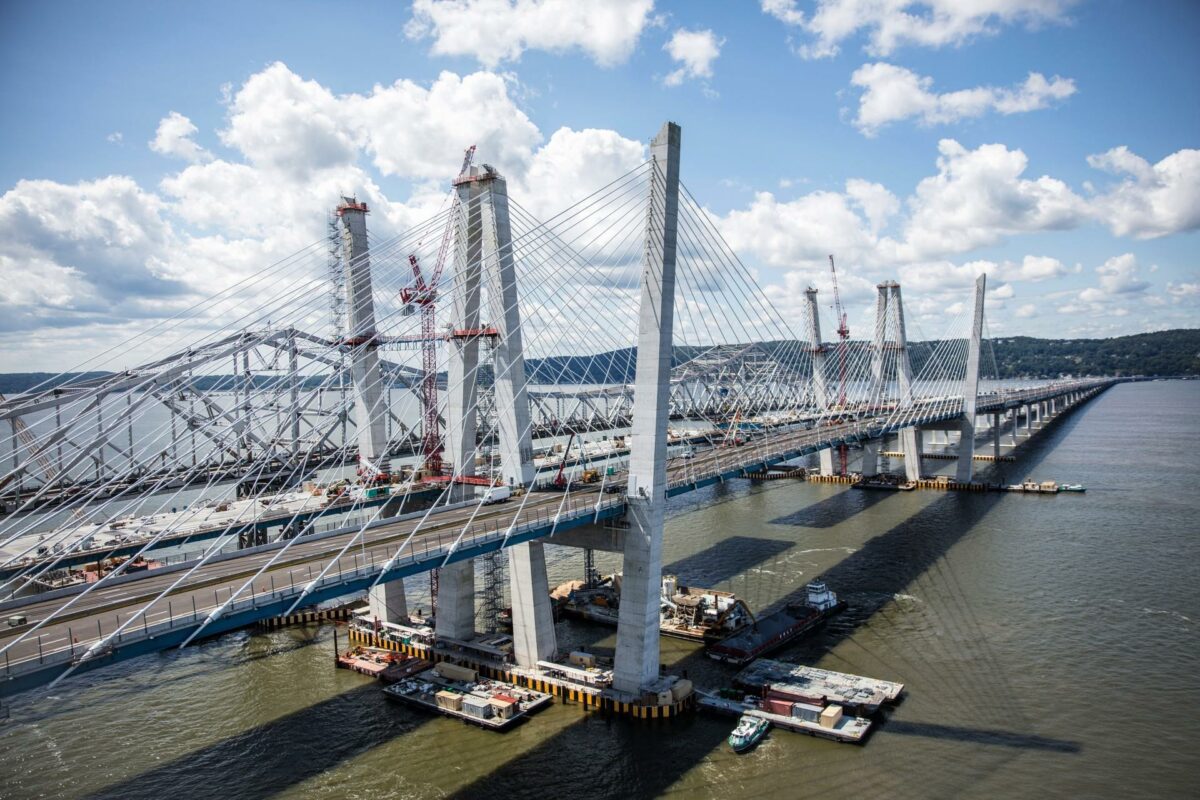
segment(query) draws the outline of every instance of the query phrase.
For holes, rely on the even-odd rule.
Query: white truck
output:
[[[489,505],[508,501],[512,495],[512,491],[510,487],[502,485],[490,487],[485,491],[482,500],[482,505]]]

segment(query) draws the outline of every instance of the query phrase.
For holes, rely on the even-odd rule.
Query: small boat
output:
[[[1059,486],[1059,492],[1071,492],[1082,493],[1086,491],[1086,488],[1081,484],[1064,484]]]
[[[728,743],[735,752],[740,753],[746,752],[754,747],[765,737],[770,725],[769,721],[760,717],[748,715],[742,715],[737,725],[728,738]]]

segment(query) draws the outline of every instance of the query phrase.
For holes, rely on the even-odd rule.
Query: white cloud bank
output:
[[[464,0],[415,0],[412,9],[413,15],[404,32],[411,40],[432,39],[431,51],[438,55],[472,57],[491,69],[506,61],[517,61],[526,50],[539,50],[558,53],[579,49],[601,66],[611,66],[628,60],[646,27],[652,24],[653,0]]]
[[[1067,11],[1076,0],[818,0],[811,14],[806,14],[795,0],[760,0],[762,10],[807,37],[796,50],[803,58],[812,59],[832,57],[838,53],[843,42],[860,34],[866,34],[868,39],[864,49],[873,56],[886,56],[905,45],[936,48],[962,45],[977,36],[994,34],[1003,26],[1020,24],[1030,27],[1065,21]]]
[[[923,125],[945,124],[982,116],[990,112],[1007,115],[1043,109],[1074,94],[1076,90],[1074,80],[1055,76],[1048,80],[1041,73],[1031,72],[1024,82],[1012,88],[983,86],[943,93],[932,91],[933,80],[902,67],[882,62],[863,65],[852,74],[851,84],[862,89],[854,124],[864,135],[873,136],[883,127],[895,122],[914,118]]]
[[[340,195],[355,193],[372,206],[372,231],[383,238],[437,213],[467,145],[478,144],[480,159],[495,165],[509,180],[510,195],[538,217],[558,210],[645,161],[645,145],[608,130],[560,128],[546,137],[514,102],[510,78],[485,71],[461,76],[446,71],[428,85],[402,80],[364,92],[339,95],[275,62],[254,75],[227,96],[227,119],[217,136],[233,155],[219,158],[195,144],[196,126],[177,111],[164,116],[149,147],[157,153],[191,162],[148,189],[121,175],[67,185],[50,181],[22,181],[0,196],[0,334],[63,327],[88,328],[74,340],[120,338],[133,320],[170,315],[322,237],[327,214]],[[462,107],[482,109],[464,129]],[[378,175],[400,188],[385,193]]]

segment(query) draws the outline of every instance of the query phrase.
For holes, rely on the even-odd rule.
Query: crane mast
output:
[[[444,230],[433,272],[426,281],[416,254],[410,254],[409,259],[413,274],[413,286],[402,289],[400,295],[406,314],[418,309],[421,315],[422,378],[421,385],[422,417],[422,450],[423,466],[429,475],[441,475],[443,450],[439,429],[437,386],[437,358],[436,303],[439,285],[458,219],[459,207],[456,203]],[[470,167],[477,146],[473,145],[466,149],[459,175],[460,179],[466,175]]]
[[[838,321],[837,333],[839,337],[838,348],[839,394],[839,410],[844,411],[846,404],[848,343],[850,332],[847,315],[840,299],[834,256],[830,253],[829,260],[831,271],[835,313]],[[840,466],[840,474],[844,476],[848,473],[848,446],[843,444],[838,447]]]

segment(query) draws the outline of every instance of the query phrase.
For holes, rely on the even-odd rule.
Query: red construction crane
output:
[[[844,411],[846,403],[846,392],[848,344],[850,332],[847,315],[842,304],[838,287],[834,256],[830,253],[829,258],[831,269],[835,313],[837,318],[838,324],[837,332],[839,336],[838,351],[839,383],[839,411]],[[840,463],[840,474],[844,476],[848,473],[848,446],[843,444],[838,447]]]
[[[400,298],[405,306],[405,314],[419,309],[421,316],[422,377],[421,392],[423,424],[422,454],[425,468],[428,474],[436,476],[442,473],[442,445],[439,432],[437,392],[437,357],[436,304],[438,288],[457,221],[457,213],[452,213],[444,231],[433,272],[426,282],[416,255],[410,253],[409,260],[413,272],[414,284],[401,290]],[[473,144],[465,152],[459,178],[467,175],[476,148]]]

